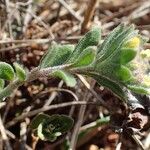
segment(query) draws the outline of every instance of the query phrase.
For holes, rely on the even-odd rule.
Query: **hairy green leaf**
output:
[[[124,82],[131,81],[133,78],[132,72],[126,67],[122,65],[116,72],[116,74],[119,79],[120,80]]]
[[[52,115],[51,118],[52,119],[48,122],[50,123],[55,127],[54,132],[59,132],[63,133],[68,131],[68,130],[72,128],[74,122],[73,119],[68,116],[64,115]]]
[[[58,77],[63,80],[65,81],[66,85],[70,87],[74,87],[76,84],[76,80],[74,76],[68,72],[67,72],[63,70],[57,70],[59,71],[55,71],[52,75],[53,76]]]
[[[135,58],[136,54],[137,54],[137,50],[136,50],[132,48],[122,48],[121,51],[121,57],[120,60],[122,65],[123,63],[123,65],[128,63]]]
[[[43,114],[41,114],[37,116],[32,120],[31,124],[31,128],[34,129],[35,134],[42,140],[47,140],[52,142],[56,140],[57,138],[57,137],[61,136],[61,135],[69,130],[73,126],[73,122],[72,118],[69,117],[65,115],[54,115],[50,116]]]
[[[101,39],[101,31],[99,27],[96,27],[92,28],[89,32],[88,31],[82,39],[81,37],[81,39],[76,46],[72,54],[69,59],[69,62],[74,62],[80,55],[82,51],[86,48],[90,46],[97,46],[99,43]]]
[[[123,90],[123,86],[118,82],[114,81],[109,78],[106,77],[99,74],[93,73],[89,73],[89,76],[93,77],[100,85],[105,87],[112,91],[117,96],[123,100],[127,99],[126,98],[125,92]]]
[[[61,45],[54,43],[48,50],[47,52],[43,57],[40,63],[40,67],[43,68],[51,67],[60,65],[62,64],[67,60],[74,49],[74,46],[72,45]]]
[[[24,81],[26,78],[26,72],[20,64],[16,63],[12,64],[14,65],[16,73],[17,76],[20,81]]]
[[[84,51],[83,49],[83,51],[78,58],[73,64],[72,67],[84,67],[89,65],[93,63],[95,59],[96,55],[96,47],[92,46],[87,47]]]
[[[14,70],[10,64],[9,66],[9,64],[4,62],[0,62],[0,78],[6,80],[13,80],[15,76]]]
[[[98,53],[104,54],[102,53],[106,52],[104,51],[109,48],[111,42],[112,45],[113,42],[111,41],[115,40],[113,39],[119,35],[117,34],[119,34],[123,31],[124,27],[124,26],[125,25],[121,24],[115,28],[105,39],[103,43],[98,47]]]
[[[113,37],[111,34],[112,40],[110,43],[107,43],[107,39],[106,42],[104,39],[104,43],[105,43],[103,46],[101,46],[102,49],[97,55],[94,68],[95,72],[97,72],[102,75],[111,78],[113,80],[117,80],[116,73],[115,75],[116,70],[118,70],[121,66],[120,58],[121,56],[121,47],[127,37],[129,37],[135,34],[132,27],[123,29],[120,26],[116,28],[119,28],[121,31],[121,33],[118,32],[118,35],[113,35],[117,37]],[[106,49],[107,48],[109,49]]]
[[[49,120],[50,118],[50,116],[45,114],[39,114],[35,117],[34,118],[31,123],[30,126],[33,130],[34,129],[38,128],[38,127],[40,123],[46,121],[44,120]]]
[[[118,55],[117,53],[121,51],[120,50],[123,44],[130,38],[136,35],[137,35],[137,31],[136,30],[135,31],[133,26],[125,27],[122,25],[118,26],[115,30],[114,28],[114,31],[110,33],[111,34],[107,36],[109,37],[105,39],[101,46],[98,47],[98,50],[97,61],[100,65],[100,62],[104,62],[103,63],[110,60],[110,58],[115,57],[115,55],[119,56]]]
[[[127,81],[128,77],[129,79],[130,72],[126,70],[125,72],[127,76],[127,77],[121,73],[121,58],[122,52],[121,50],[124,43],[133,37],[137,35],[137,31],[135,31],[133,26],[125,27],[124,25],[120,25],[115,29],[110,34],[104,41],[101,46],[98,47],[98,52],[93,70],[101,76],[106,78],[110,80],[110,78],[114,85],[114,83],[118,85],[117,87],[121,84],[122,80]],[[122,74],[121,79],[121,81],[118,77],[118,75],[116,75],[116,72],[119,72],[119,74]],[[111,89],[110,90],[115,91],[113,88],[112,90],[113,86],[108,85],[106,86]],[[120,71],[120,72],[118,71],[119,69]],[[121,94],[121,91],[120,92]]]
[[[134,92],[138,94],[150,95],[150,88],[147,88],[140,85],[130,85],[126,86],[129,87],[127,88]]]

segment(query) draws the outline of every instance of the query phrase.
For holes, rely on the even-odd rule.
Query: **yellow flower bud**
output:
[[[140,44],[140,38],[138,37],[134,37],[132,38],[128,41],[125,43],[124,47],[131,48],[138,48]]]

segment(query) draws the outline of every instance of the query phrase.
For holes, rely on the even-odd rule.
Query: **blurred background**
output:
[[[11,64],[16,61],[22,64],[30,70],[38,65],[41,58],[53,40],[59,43],[69,43],[76,44],[77,42],[92,26],[97,25],[102,29],[102,39],[109,34],[111,30],[121,23],[130,24],[134,24],[141,34],[147,38],[150,38],[150,0],[19,0],[0,0],[0,61],[4,61]],[[32,113],[32,111],[52,104],[56,104],[73,101],[74,99],[71,93],[75,94],[81,102],[85,96],[93,101],[96,101],[92,94],[91,96],[80,80],[75,88],[68,88],[60,79],[51,79],[40,79],[22,86],[9,98],[4,102],[0,104],[0,110],[1,114],[8,138],[8,146],[0,137],[0,150],[7,149],[22,150],[26,149],[47,150],[67,150],[67,142],[73,138],[73,128],[68,134],[61,136],[55,143],[46,142],[39,140],[32,136],[32,133],[29,127],[30,122],[34,116],[21,116],[25,113]],[[88,106],[82,123],[83,127],[80,128],[80,134],[84,132],[87,133],[82,136],[78,137],[78,141],[76,145],[76,149],[83,150],[133,150],[140,149],[136,142],[127,135],[123,137],[116,133],[112,129],[108,121],[109,112],[100,106]],[[120,118],[126,114],[126,105],[118,100],[113,94],[89,79],[87,79],[91,85],[92,89],[100,96],[117,112],[113,117],[118,117],[118,123]],[[78,106],[70,106],[72,107],[60,108],[47,111],[46,114],[64,114],[72,116],[75,120],[75,125],[81,119],[78,115],[80,107]],[[140,136],[140,140],[142,140],[147,150],[150,149],[150,131],[146,130]],[[144,45],[145,50],[146,49],[150,48],[150,43]],[[123,138],[121,148],[119,141]]]

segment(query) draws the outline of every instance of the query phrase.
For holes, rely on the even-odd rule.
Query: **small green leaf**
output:
[[[98,48],[98,54],[96,55],[96,59],[94,65],[93,70],[98,73],[102,75],[103,76],[107,76],[105,77],[109,78],[115,82],[118,80],[118,77],[117,77],[115,72],[120,68],[121,64],[120,60],[121,54],[121,49],[123,44],[129,39],[137,34],[137,31],[135,31],[133,26],[126,27],[122,25],[121,25],[114,29],[110,34]]]
[[[61,135],[69,130],[73,126],[73,122],[72,118],[69,117],[64,115],[54,115],[50,116],[43,114],[39,114],[41,115],[36,116],[31,123],[31,128],[34,129],[34,133],[42,140],[47,140],[52,142],[56,140],[57,138],[57,137],[61,136]]]
[[[130,85],[126,86],[129,87],[127,88],[134,92],[138,94],[150,95],[150,89],[145,87],[143,87],[139,85]]]
[[[96,47],[92,46],[88,47],[84,50],[83,51],[80,55],[78,59],[73,63],[72,67],[82,67],[87,66],[94,62],[96,54]]]
[[[38,128],[38,127],[40,123],[46,121],[44,120],[49,120],[50,118],[50,116],[45,114],[40,114],[36,116],[32,121],[30,125],[31,128],[34,129]]]
[[[86,33],[84,37],[79,41],[74,50],[71,56],[70,57],[69,62],[73,62],[76,61],[76,60],[80,55],[82,51],[86,48],[90,46],[97,46],[99,43],[101,39],[101,31],[99,27],[93,27],[90,31]]]
[[[44,68],[56,66],[63,64],[68,58],[74,49],[74,46],[72,45],[60,45],[55,43],[54,42],[50,48],[49,48],[47,52],[43,57],[41,60],[40,65],[41,68]]]
[[[59,132],[64,133],[71,129],[73,125],[74,122],[72,118],[68,116],[64,115],[56,115],[58,114],[50,116],[50,119],[45,121],[47,122],[45,123],[53,125],[54,129],[53,127],[53,133]]]
[[[4,62],[0,62],[0,78],[6,80],[13,80],[15,76],[14,70],[10,64],[9,66],[9,64]]]
[[[63,80],[64,80],[67,85],[67,86],[72,87],[74,87],[76,85],[76,81],[75,77],[71,74],[67,72],[62,70],[57,70],[59,71],[55,71],[52,75],[52,76],[57,77],[58,77]]]
[[[0,79],[0,90],[2,90],[4,88],[5,82],[3,79]]]
[[[12,64],[14,65],[16,73],[17,76],[20,81],[25,81],[26,77],[26,73],[22,66],[20,64],[16,63]]]
[[[116,72],[117,77],[122,81],[124,82],[131,81],[133,78],[132,72],[126,67],[122,65],[120,68],[120,70],[119,68]]]
[[[108,61],[108,60],[116,55],[118,56],[118,52],[119,53],[122,46],[127,40],[136,35],[137,35],[137,31],[136,30],[135,31],[133,26],[126,27],[123,25],[119,25],[118,27],[114,29],[114,32],[113,30],[104,41],[98,48],[97,62],[96,63],[98,62],[99,66],[100,64],[100,63],[104,61],[104,62]]]
[[[128,63],[129,62],[134,59],[137,53],[137,50],[136,50],[132,48],[125,48],[121,49],[121,57],[120,60],[122,65],[123,63],[123,65]]]

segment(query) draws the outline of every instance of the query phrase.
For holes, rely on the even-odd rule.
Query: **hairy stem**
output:
[[[71,65],[66,64],[68,65],[63,65],[52,67],[50,67],[42,69],[38,68],[38,67],[33,69],[32,71],[27,74],[27,79],[25,81],[21,81],[18,79],[17,79],[12,82],[1,91],[0,92],[0,102],[4,100],[6,100],[4,99],[11,95],[11,93],[20,86],[27,82],[30,82],[35,80],[41,77],[46,77],[50,76],[51,73],[60,69],[65,69],[69,67]]]
[[[14,93],[12,92],[24,83],[24,82],[17,80],[16,80],[11,83],[5,88],[0,92],[0,102],[4,100],[6,100],[4,99],[12,94],[10,93]]]

